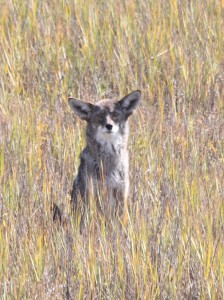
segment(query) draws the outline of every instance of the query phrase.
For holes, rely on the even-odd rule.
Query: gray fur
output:
[[[129,132],[128,118],[132,114],[139,102],[140,98],[140,91],[135,91],[118,101],[106,99],[98,102],[95,105],[72,98],[69,98],[69,103],[73,111],[82,119],[87,120],[86,135],[86,147],[81,153],[79,170],[77,176],[74,181],[71,200],[75,211],[79,205],[84,211],[89,203],[91,195],[97,201],[97,205],[101,208],[114,212],[119,208],[122,211],[125,199],[127,198],[129,189],[129,155],[127,147]]]

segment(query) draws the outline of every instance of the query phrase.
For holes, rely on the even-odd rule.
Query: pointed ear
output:
[[[90,116],[91,111],[93,110],[94,106],[93,104],[86,102],[73,98],[69,98],[68,101],[71,108],[81,119],[88,121]]]
[[[118,103],[122,109],[125,114],[127,118],[131,115],[136,108],[139,103],[141,95],[141,93],[140,89],[129,94],[120,100]]]

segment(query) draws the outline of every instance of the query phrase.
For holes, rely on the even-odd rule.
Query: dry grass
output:
[[[223,34],[224,0],[188,1],[165,0],[81,1],[1,0],[0,21],[0,286],[0,299],[212,299],[224,299],[224,104],[224,43]],[[80,149],[84,147],[83,123],[73,118],[66,101],[70,94],[91,101],[107,96],[121,96],[137,88],[143,91],[142,105],[132,120],[132,133],[130,139],[132,189],[127,224],[114,220],[105,228],[103,216],[97,216],[93,205],[85,232],[81,234],[72,220],[65,229],[55,227],[52,223],[51,203],[55,202],[67,208],[73,179],[77,170]]]

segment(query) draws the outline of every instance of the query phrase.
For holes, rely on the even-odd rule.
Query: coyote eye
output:
[[[119,113],[115,111],[111,113],[111,116],[113,120],[118,120],[120,116],[120,113]]]
[[[96,117],[97,121],[104,121],[105,117],[105,113],[100,113],[96,115]]]

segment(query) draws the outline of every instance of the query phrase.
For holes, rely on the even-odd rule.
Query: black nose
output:
[[[108,124],[106,124],[106,126],[107,130],[111,130],[113,126],[114,125]]]

